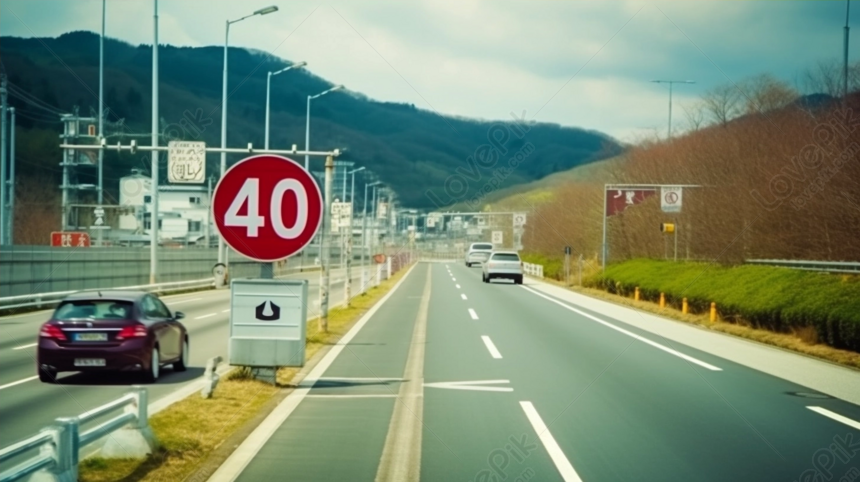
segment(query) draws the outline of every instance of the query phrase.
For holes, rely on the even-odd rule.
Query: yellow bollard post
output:
[[[661,308],[665,308],[665,297],[664,293],[661,292],[660,294],[659,307]]]
[[[688,312],[688,302],[686,297],[685,296],[682,300],[682,312],[683,314],[687,314]]]
[[[635,301],[639,301],[640,299],[640,292],[639,287],[636,287],[634,293],[634,299]]]
[[[712,302],[710,308],[710,322],[714,323],[717,319],[716,304],[715,302]]]

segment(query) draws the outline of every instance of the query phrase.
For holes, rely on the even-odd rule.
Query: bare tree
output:
[[[737,116],[739,112],[739,91],[734,85],[728,84],[722,84],[711,89],[704,94],[702,99],[704,107],[711,116],[714,121],[724,126],[731,120]]]
[[[798,93],[787,84],[775,78],[769,74],[760,74],[742,81],[739,85],[742,95],[741,101],[744,103],[744,112],[748,114],[757,113],[762,113],[782,108],[797,99]]]
[[[694,132],[700,130],[703,126],[704,128],[706,108],[705,104],[701,101],[688,104],[683,104],[682,107],[686,120],[688,130]]]
[[[839,97],[842,92],[842,80],[843,70],[841,61],[833,59],[819,61],[815,67],[806,70],[802,76],[804,88],[807,94],[823,93],[833,97]]]
[[[860,60],[849,66],[848,77],[848,86],[849,92],[855,92],[860,89]]]

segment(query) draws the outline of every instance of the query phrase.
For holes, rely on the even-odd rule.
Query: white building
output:
[[[160,240],[171,240],[187,244],[203,243],[208,234],[211,241],[217,239],[215,230],[209,218],[210,196],[208,185],[159,185],[159,207],[158,211],[159,235]],[[121,216],[119,222],[119,229],[137,234],[148,234],[150,230],[152,207],[151,200],[152,184],[151,179],[138,173],[120,179],[120,205],[135,207],[134,213]]]

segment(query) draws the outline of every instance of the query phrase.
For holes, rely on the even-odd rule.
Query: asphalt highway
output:
[[[61,373],[57,384],[43,384],[37,380],[35,346],[40,326],[50,317],[51,311],[40,311],[0,318],[0,329],[4,335],[0,339],[0,436],[0,446],[6,446],[35,433],[58,417],[76,415],[115,399],[125,393],[130,385],[142,383],[135,373]],[[211,290],[161,297],[172,311],[181,311],[186,315],[182,322],[190,332],[190,367],[185,373],[174,373],[169,367],[164,368],[157,383],[150,386],[149,399],[153,402],[197,379],[203,374],[207,360],[217,355],[227,357],[229,309],[229,290]],[[284,276],[288,278],[303,278],[309,280],[308,318],[318,316],[319,272],[307,272]],[[345,270],[332,270],[330,304],[335,305],[343,302]],[[361,268],[353,268],[353,294],[359,290]]]
[[[777,481],[860,480],[860,406],[676,342],[547,294],[530,279],[522,287],[507,282],[481,283],[480,270],[453,263],[419,263],[385,303],[319,369],[319,375],[309,375],[308,385],[295,391],[282,424],[258,429],[271,431],[269,438],[251,435],[210,481],[316,480],[623,481]]]

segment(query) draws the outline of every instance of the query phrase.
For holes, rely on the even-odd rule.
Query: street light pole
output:
[[[229,34],[230,25],[241,21],[253,16],[260,15],[264,15],[278,11],[278,6],[270,6],[256,11],[251,14],[236,20],[226,20],[225,39],[223,57],[222,88],[222,98],[221,149],[226,149],[227,145],[227,102],[228,98],[227,94],[228,80],[228,56]],[[219,236],[218,245],[218,263],[224,263],[225,247],[223,237]],[[220,174],[222,178],[226,170],[226,152],[222,151],[220,159]]]
[[[10,146],[9,155],[9,172],[8,191],[9,205],[7,222],[8,228],[6,228],[8,244],[14,245],[14,240],[15,200],[16,191],[15,184],[15,174],[16,162],[15,158],[16,122],[15,107],[9,107],[10,119],[10,127],[9,142]]]
[[[844,29],[844,48],[843,81],[843,93],[844,99],[847,99],[848,91],[848,63],[849,41],[849,18],[850,0],[846,0],[846,23]]]
[[[369,254],[369,247],[367,243],[367,210],[368,188],[372,186],[374,187],[380,183],[380,181],[376,181],[372,183],[365,183],[364,202],[362,222],[362,252],[363,278],[363,288],[366,288],[366,282],[367,278],[366,274],[367,266],[370,260],[365,260],[365,254]]]
[[[269,71],[267,76],[266,99],[265,122],[265,137],[264,146],[267,151],[269,148],[270,116],[270,90],[271,78],[276,75],[280,74],[295,68],[300,68],[308,64],[305,62],[301,62],[274,72]]]
[[[104,135],[103,128],[103,116],[104,104],[103,100],[104,94],[104,45],[106,14],[106,0],[102,0],[102,17],[100,43],[99,70],[99,97],[98,102],[99,106],[98,119],[98,137],[100,142]],[[104,150],[98,150],[98,184],[97,203],[101,209],[103,202],[103,166]],[[103,230],[98,230],[98,245],[101,246],[103,241]]]
[[[348,174],[352,175],[351,184],[350,201],[353,206],[353,211],[354,209],[354,200],[355,178],[355,173],[358,172],[365,170],[366,167],[361,167],[353,170],[351,170]],[[345,202],[345,198],[344,196],[344,200]]]
[[[159,176],[158,151],[154,149],[151,153],[151,168],[152,174],[151,192],[150,239],[150,284],[155,284],[157,281],[158,261],[157,257],[158,249],[158,194]],[[158,0],[154,0],[154,34],[152,60],[152,118],[151,123],[152,147],[158,146],[158,118],[159,114],[158,103],[158,9]]]
[[[667,138],[671,138],[672,132],[672,100],[673,84],[679,83],[684,84],[692,84],[696,81],[688,80],[653,80],[650,82],[657,83],[665,83],[669,84],[669,102],[668,125],[668,133]]]
[[[309,95],[307,98],[306,125],[305,148],[306,151],[309,150],[310,124],[310,114],[311,100],[312,100],[327,94],[338,90],[343,89],[343,85],[337,85],[327,90],[313,96]],[[309,169],[309,157],[306,153],[305,158],[305,170],[308,171]]]

